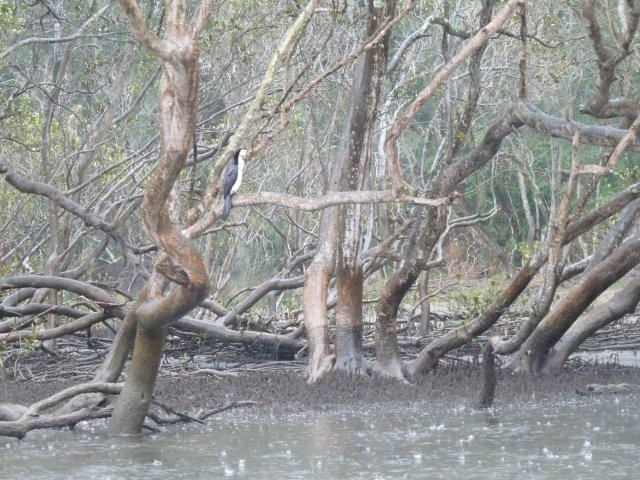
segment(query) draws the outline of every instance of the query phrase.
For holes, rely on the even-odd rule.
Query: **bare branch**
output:
[[[410,46],[419,39],[425,37],[426,32],[433,23],[435,17],[429,16],[424,22],[422,26],[406,38],[402,43],[393,56],[393,57],[389,62],[387,66],[387,74],[392,73],[396,69],[405,53]]]
[[[405,195],[396,195],[391,191],[363,191],[331,192],[317,199],[304,198],[288,194],[272,192],[262,192],[234,195],[232,199],[232,206],[237,207],[270,204],[305,211],[314,211],[338,205],[349,204],[380,203],[396,202],[431,207],[436,207],[453,203],[459,195],[455,194],[448,197],[436,199],[430,199]],[[189,238],[193,238],[200,234],[199,225],[195,225],[186,229],[183,234]],[[221,204],[209,211],[207,217],[212,218],[211,223],[223,213]]]
[[[292,278],[286,279],[277,278],[271,279],[259,285],[239,304],[222,317],[217,320],[227,326],[231,324],[237,317],[245,312],[266,295],[268,292],[276,290],[278,291],[298,288],[302,287],[304,280],[304,275]]]
[[[385,140],[384,148],[386,159],[393,182],[393,189],[396,194],[400,194],[404,184],[399,164],[397,141],[402,133],[427,101],[434,95],[437,90],[450,76],[466,58],[488,41],[491,34],[496,32],[508,19],[515,8],[524,2],[520,0],[509,0],[503,9],[496,15],[494,19],[476,33],[455,56],[450,59],[436,74],[430,83],[411,103],[388,131]]]
[[[123,319],[126,313],[126,308],[115,300],[114,298],[102,289],[87,283],[72,279],[54,276],[40,275],[19,275],[21,276],[5,277],[0,282],[0,290],[23,288],[47,288],[71,292],[88,298],[92,300],[107,311],[112,315]]]
[[[59,190],[51,185],[22,177],[12,172],[4,161],[0,159],[0,174],[2,174],[5,181],[21,192],[40,195],[52,200],[57,205],[75,215],[82,220],[88,225],[101,230],[109,234],[119,241],[121,244],[126,245],[126,241],[113,225],[103,220],[84,207],[76,203]]]
[[[145,20],[140,11],[138,4],[136,0],[118,0],[128,18],[135,37],[141,43],[148,49],[164,60],[168,61],[172,61],[172,56],[176,48],[171,46],[162,40],[147,28]]]
[[[0,342],[13,342],[29,340],[37,340],[41,341],[55,339],[87,328],[106,319],[107,317],[104,311],[100,311],[91,313],[71,322],[66,323],[57,327],[45,330],[35,331],[17,331],[4,334],[0,334]]]
[[[565,118],[553,117],[547,114],[530,104],[518,101],[514,111],[516,117],[526,125],[540,133],[559,138],[572,139],[576,131],[580,129],[580,139],[583,144],[617,147],[624,138],[628,137],[625,141],[625,147],[636,151],[640,150],[640,142],[635,134],[635,128],[633,134],[628,130],[607,126],[592,126],[573,121]],[[638,125],[634,123],[636,129]]]
[[[36,37],[24,39],[9,47],[0,54],[0,60],[3,59],[16,49],[25,45],[34,44],[40,44],[63,43],[69,42],[79,38],[86,37],[85,32],[91,24],[95,22],[99,18],[111,7],[111,2],[106,5],[96,12],[79,27],[75,34],[64,37],[48,37],[44,38],[40,37]]]

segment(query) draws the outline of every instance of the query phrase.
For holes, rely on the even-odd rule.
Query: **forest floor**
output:
[[[304,414],[349,409],[385,408],[419,404],[436,411],[461,405],[473,407],[480,389],[480,368],[472,362],[459,362],[447,364],[412,385],[404,385],[392,379],[349,378],[338,373],[311,386],[305,382],[303,362],[265,362],[215,373],[212,369],[178,372],[164,370],[158,379],[154,398],[180,412],[191,413],[255,401],[249,409],[280,417],[292,414]],[[576,398],[577,391],[585,391],[588,384],[627,384],[640,385],[640,368],[625,367],[618,365],[598,365],[577,361],[558,376],[549,378],[536,378],[527,376],[500,374],[495,401],[496,406],[518,403],[570,401]],[[0,380],[0,401],[28,405],[67,387],[80,383],[78,378],[61,374],[44,378],[21,379],[17,378]],[[633,395],[640,395],[637,390]]]
[[[236,402],[255,402],[255,408],[269,410],[274,413],[332,409],[346,406],[354,408],[403,404],[419,402],[427,406],[475,405],[481,386],[480,368],[477,363],[481,345],[487,338],[482,337],[445,357],[436,371],[423,377],[413,385],[404,385],[392,379],[348,378],[342,375],[334,375],[314,385],[307,385],[305,378],[306,358],[294,361],[294,352],[277,352],[270,348],[253,345],[228,345],[191,334],[172,330],[166,345],[155,394],[158,401],[184,412],[213,409]],[[604,328],[581,346],[580,358],[571,359],[561,374],[552,378],[535,378],[518,375],[500,374],[495,399],[496,405],[520,402],[532,402],[575,398],[577,390],[585,390],[588,384],[613,384],[624,383],[640,385],[640,361],[636,355],[640,348],[640,315]],[[113,340],[112,335],[98,335],[88,338],[80,333],[57,341],[55,356],[36,350],[14,346],[3,352],[3,362],[0,366],[0,401],[28,405],[70,386],[91,381],[102,362]],[[455,301],[444,304],[433,302],[431,330],[427,336],[414,337],[416,326],[414,322],[400,325],[399,341],[403,357],[410,360],[426,345],[458,325],[455,315]],[[521,322],[521,318],[505,315],[486,335],[512,336]],[[373,356],[373,323],[365,328],[365,350]],[[465,291],[471,296],[469,286],[465,284]],[[411,318],[410,312],[406,312],[405,318]]]

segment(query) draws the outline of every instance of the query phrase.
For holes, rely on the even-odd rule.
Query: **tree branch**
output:
[[[85,36],[84,33],[91,24],[93,23],[105,13],[110,7],[112,3],[108,3],[95,13],[80,26],[75,34],[64,37],[35,37],[24,39],[9,47],[0,54],[0,60],[3,59],[16,49],[23,46],[31,44],[40,44],[63,43],[72,41]]]
[[[136,39],[148,49],[164,60],[170,62],[177,47],[172,47],[161,39],[147,28],[145,20],[142,15],[136,0],[118,0],[118,1],[130,22],[131,28]]]
[[[12,172],[4,161],[0,159],[0,171],[5,181],[21,192],[31,194],[41,195],[49,199],[62,208],[76,216],[85,222],[85,224],[103,231],[109,234],[113,237],[122,245],[129,245],[126,241],[113,225],[103,220],[84,207],[76,203],[59,190],[51,185],[22,177]]]
[[[399,163],[397,141],[402,133],[427,101],[434,95],[437,90],[451,75],[466,58],[488,41],[491,34],[496,32],[508,19],[515,8],[522,4],[523,0],[509,0],[503,9],[496,15],[494,19],[476,33],[455,56],[450,59],[435,75],[429,85],[413,100],[388,131],[385,139],[384,148],[386,159],[392,179],[394,193],[400,194],[404,184]]]

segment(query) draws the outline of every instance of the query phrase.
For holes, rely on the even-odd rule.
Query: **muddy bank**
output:
[[[277,416],[349,408],[385,407],[421,404],[427,409],[447,409],[457,405],[473,406],[480,388],[480,371],[475,365],[443,368],[422,378],[415,385],[404,385],[392,380],[347,377],[336,375],[311,386],[306,384],[303,373],[289,370],[241,372],[235,377],[169,376],[159,378],[155,395],[159,401],[186,412],[219,407],[235,401],[256,401],[259,405],[251,409]],[[500,375],[495,400],[496,406],[515,403],[571,400],[576,397],[576,390],[584,390],[589,383],[621,383],[640,384],[640,369],[611,366],[602,366],[564,372],[557,377],[545,379],[516,375]],[[26,381],[5,381],[0,381],[0,402],[29,404],[76,383],[68,380]]]

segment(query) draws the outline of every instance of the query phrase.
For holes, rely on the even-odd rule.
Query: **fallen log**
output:
[[[604,385],[600,384],[589,384],[586,386],[586,390],[576,390],[576,394],[584,396],[590,395],[613,394],[626,394],[636,392],[640,392],[640,385],[629,384],[625,383],[621,383],[617,384],[608,384]]]

